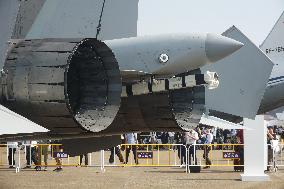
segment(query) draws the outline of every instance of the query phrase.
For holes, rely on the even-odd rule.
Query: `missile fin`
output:
[[[234,39],[243,43],[244,45],[240,50],[214,64],[205,66],[202,69],[202,73],[208,70],[213,71],[218,73],[220,83],[218,88],[210,91],[206,90],[205,100],[206,108],[212,110],[234,115],[253,119],[257,113],[273,66],[273,64],[270,59],[237,28],[233,26],[221,35]]]

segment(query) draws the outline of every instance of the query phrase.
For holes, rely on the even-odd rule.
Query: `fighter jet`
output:
[[[138,1],[124,0],[120,2],[84,0],[84,3],[73,0],[53,1],[55,0],[37,1],[20,1],[20,6],[16,6],[18,1],[1,1],[2,25],[6,24],[12,27],[0,29],[4,32],[1,49],[5,49],[4,42],[9,40],[8,51],[4,60],[4,65],[1,76],[1,104],[17,113],[17,117],[22,120],[26,118],[46,128],[50,132],[43,134],[24,134],[9,136],[4,136],[5,140],[36,138],[72,139],[77,138],[82,142],[87,142],[82,139],[102,144],[107,140],[109,146],[116,142],[116,137],[108,137],[95,139],[91,137],[114,135],[132,131],[183,130],[197,126],[204,111],[204,85],[211,84],[216,85],[218,78],[216,73],[194,73],[193,71],[205,65],[214,63],[238,51],[244,44],[225,36],[210,34],[179,34],[136,37]],[[112,18],[116,18],[123,27],[118,27]],[[71,147],[79,153],[78,148]],[[32,7],[32,12],[26,11]],[[73,144],[69,139],[68,144]]]

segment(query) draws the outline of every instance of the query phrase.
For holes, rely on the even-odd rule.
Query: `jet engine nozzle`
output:
[[[10,49],[4,66],[5,78],[4,92],[6,100],[4,102],[6,107],[11,109],[55,133],[69,133],[98,132],[104,130],[112,123],[119,109],[120,105],[121,88],[122,88],[120,72],[116,59],[109,47],[103,42],[93,39],[39,39],[35,40],[22,40],[17,43],[14,48]]]

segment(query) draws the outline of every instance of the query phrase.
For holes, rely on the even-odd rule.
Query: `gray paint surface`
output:
[[[17,0],[0,0],[0,21],[1,25],[0,30],[1,35],[0,36],[0,67],[2,68],[4,64],[5,57],[7,50],[7,41],[9,41],[12,35],[14,25],[19,7],[19,1]]]
[[[216,63],[202,68],[203,72],[207,70],[218,72],[219,76],[220,84],[218,88],[214,90],[206,91],[206,108],[238,116],[250,118],[254,118],[257,112],[267,84],[273,65],[270,59],[257,47],[243,34],[235,27],[232,27],[223,34],[223,35],[239,41],[245,44],[240,50]]]
[[[47,0],[43,6],[30,31],[27,36],[27,38],[90,38],[96,36],[97,28],[103,2],[103,0],[79,0]],[[122,0],[118,1],[106,0],[105,9],[103,13],[101,32],[98,39],[107,40],[128,37],[137,36],[138,3],[138,0]]]
[[[20,1],[20,5],[19,10],[17,16],[15,25],[12,38],[15,39],[21,39],[25,38],[35,20],[43,5],[46,0],[26,0],[24,1]]]

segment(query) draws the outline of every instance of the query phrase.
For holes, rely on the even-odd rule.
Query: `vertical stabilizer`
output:
[[[92,38],[96,37],[97,29],[103,4],[103,0],[46,0],[27,37],[28,38]],[[101,32],[97,39],[106,40],[137,36],[138,2],[138,0],[106,0],[102,16],[101,27]]]
[[[267,37],[261,45],[260,47],[267,56],[276,64],[280,64],[280,63],[284,65],[284,11],[272,29]]]

